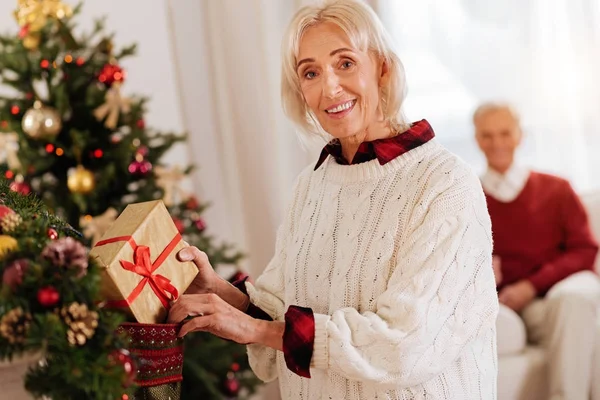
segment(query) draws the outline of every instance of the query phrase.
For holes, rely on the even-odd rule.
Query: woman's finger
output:
[[[208,257],[205,252],[200,251],[197,247],[193,246],[189,246],[184,248],[177,253],[177,256],[180,261],[192,261],[197,267],[199,269],[205,268],[210,266],[209,262]]]
[[[183,337],[187,334],[193,331],[203,331],[210,326],[210,322],[213,316],[209,315],[203,315],[205,316],[200,316],[193,318],[187,322],[184,323],[180,329],[179,334],[178,332],[178,337]]]
[[[213,314],[215,313],[218,302],[216,302],[213,295],[209,294],[198,294],[196,295],[183,295],[178,301],[174,303],[169,312],[168,319],[168,323],[178,323],[189,317],[193,317],[201,315]]]

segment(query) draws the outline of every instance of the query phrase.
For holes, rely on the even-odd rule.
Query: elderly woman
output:
[[[247,282],[238,289],[216,276],[205,254],[192,247],[178,253],[181,260],[194,260],[200,272],[191,289],[171,308],[170,321],[183,323],[180,335],[199,329],[247,345],[250,363],[257,376],[267,382],[278,378],[283,399],[496,399],[496,370],[495,324],[498,304],[491,259],[492,247],[490,221],[480,183],[469,167],[439,144],[427,120],[408,124],[401,111],[405,88],[403,68],[380,21],[370,8],[357,0],[340,0],[303,8],[294,16],[283,42],[282,98],[287,115],[305,131],[330,137],[317,162],[302,172],[295,183],[293,198],[279,230],[274,257],[254,285]]]

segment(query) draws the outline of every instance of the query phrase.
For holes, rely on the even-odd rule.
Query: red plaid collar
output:
[[[403,133],[389,138],[379,139],[373,141],[361,143],[355,156],[350,164],[356,164],[378,159],[380,165],[384,165],[399,156],[431,140],[436,135],[428,122],[424,119],[411,125],[409,129]],[[338,164],[345,165],[350,165],[343,156],[341,146],[338,139],[334,139],[325,146],[321,153],[317,163],[314,169],[318,169],[330,154],[335,159]]]

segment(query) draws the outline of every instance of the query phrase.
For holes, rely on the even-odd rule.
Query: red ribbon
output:
[[[146,284],[149,284],[152,289],[163,305],[167,310],[170,306],[169,300],[176,300],[179,296],[178,290],[172,285],[169,279],[161,275],[154,273],[170,254],[181,239],[179,232],[170,242],[155,261],[151,264],[150,254],[150,250],[148,246],[138,246],[132,236],[123,236],[99,241],[95,246],[101,246],[122,241],[127,241],[134,251],[133,263],[126,260],[120,260],[121,267],[144,277],[138,284],[126,299],[118,301],[108,301],[105,306],[124,308],[132,304],[135,299],[139,296]]]

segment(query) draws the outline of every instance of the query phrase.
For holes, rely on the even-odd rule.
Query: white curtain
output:
[[[276,231],[294,178],[310,160],[311,154],[302,149],[291,125],[286,121],[280,108],[279,89],[280,42],[285,25],[301,1],[283,2],[267,0],[210,0],[187,2],[185,7],[174,0],[170,2],[171,23],[176,50],[184,123],[190,135],[191,161],[201,166],[195,175],[197,190],[213,204],[207,213],[208,224],[217,235],[240,246],[248,255],[245,265],[253,276],[257,276],[266,265],[273,252]]]
[[[484,162],[472,138],[471,114],[482,100],[503,100],[513,103],[521,113],[526,137],[519,159],[524,164],[568,178],[581,191],[599,188],[600,155],[600,0],[420,0],[379,0],[380,12],[397,43],[400,56],[406,67],[409,92],[406,104],[407,113],[413,119],[428,118],[442,142],[479,169],[483,168]]]

